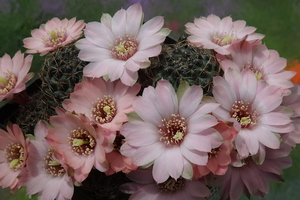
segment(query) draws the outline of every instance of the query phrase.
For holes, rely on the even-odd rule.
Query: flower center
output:
[[[114,147],[114,150],[120,151],[120,149],[122,145],[123,144],[125,143],[124,139],[126,138],[122,135],[121,135],[119,131],[117,131],[116,136],[116,137],[113,143]]]
[[[249,102],[239,101],[235,101],[235,102],[232,107],[231,112],[231,116],[237,120],[240,124],[242,128],[250,128],[254,125],[256,124],[257,113],[256,111],[252,111],[252,107],[250,103]]]
[[[217,32],[213,34],[212,38],[212,42],[213,42],[218,45],[222,46],[227,45],[232,43],[232,41],[236,39],[236,33],[235,31],[231,31],[231,33],[224,32],[222,33]]]
[[[68,140],[75,155],[81,155],[85,156],[90,154],[93,152],[96,145],[96,142],[94,138],[85,130],[80,127],[79,127],[76,129],[72,130],[70,134],[69,135]]]
[[[54,158],[53,150],[50,150],[49,148],[47,156],[44,158],[45,162],[44,168],[45,168],[46,173],[52,176],[53,177],[57,177],[65,174],[66,172],[62,165]]]
[[[94,105],[90,112],[90,116],[94,118],[95,121],[101,124],[108,123],[112,121],[115,116],[117,111],[116,106],[114,100],[108,95],[107,97],[105,94],[104,98],[101,99],[99,98],[93,103]]]
[[[165,182],[157,184],[157,185],[160,190],[160,191],[164,192],[175,191],[180,189],[185,185],[184,183],[184,179],[181,177],[178,178],[177,181],[173,178],[169,177]]]
[[[22,145],[18,143],[11,143],[7,145],[4,151],[4,155],[6,156],[6,162],[9,163],[9,168],[16,171],[21,168],[25,159],[24,156],[24,149]]]
[[[211,150],[212,151],[208,153],[208,158],[214,158],[215,157],[216,158],[221,150],[221,148],[217,147],[219,148],[215,148]]]
[[[159,128],[158,132],[162,135],[160,139],[160,141],[161,141],[168,145],[176,145],[180,144],[183,139],[186,132],[187,127],[186,125],[185,118],[181,117],[177,114],[172,114],[171,117],[172,118],[168,120],[164,119],[162,121],[162,125],[159,126],[158,129]]]
[[[67,37],[67,33],[66,28],[61,28],[61,30],[57,30],[57,29],[51,31],[47,33],[47,36],[42,37],[42,43],[48,47],[56,47],[60,45],[65,41]]]
[[[127,35],[126,35],[122,37],[116,37],[114,44],[112,45],[111,52],[114,57],[120,60],[126,60],[133,56],[137,51],[138,49],[138,43],[134,37],[131,37]]]
[[[251,64],[252,63],[248,61],[243,67],[243,69],[249,68],[255,75],[257,80],[266,80],[267,78],[266,74],[264,72],[263,67],[255,67]]]
[[[0,95],[4,95],[8,93],[9,91],[15,87],[17,80],[17,79],[13,73],[14,72],[10,72],[8,71],[3,73],[4,75],[5,76],[0,76]]]

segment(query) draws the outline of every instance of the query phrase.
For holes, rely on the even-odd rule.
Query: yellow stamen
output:
[[[12,160],[9,164],[9,168],[12,169],[17,165],[20,160],[21,159],[16,159]]]
[[[89,144],[89,141],[85,141],[81,139],[73,139],[72,147],[73,146],[80,146],[84,144]]]
[[[0,83],[5,84],[3,85],[8,85],[8,83],[4,77],[0,76]]]

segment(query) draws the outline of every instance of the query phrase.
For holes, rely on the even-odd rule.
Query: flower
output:
[[[203,17],[194,19],[194,23],[188,23],[184,26],[186,26],[186,32],[192,36],[187,37],[191,43],[197,46],[203,45],[203,48],[211,49],[215,50],[218,54],[227,55],[231,53],[227,50],[232,44],[237,43],[243,40],[250,41],[260,40],[265,36],[261,34],[255,33],[256,28],[250,26],[246,26],[246,22],[242,20],[235,21],[233,22],[231,17],[229,16],[222,19],[215,15],[211,14],[207,18]]]
[[[222,199],[226,199],[230,197],[231,200],[239,200],[243,193],[249,197],[250,199],[250,195],[255,197],[261,198],[269,192],[270,186],[269,181],[282,181],[281,174],[282,174],[282,170],[291,166],[291,158],[287,156],[290,153],[291,149],[288,144],[282,143],[279,149],[272,149],[266,148],[266,158],[264,162],[260,165],[256,164],[250,156],[246,158],[241,160],[238,159],[238,155],[233,152],[232,157],[233,161],[234,161],[232,165],[230,165],[225,175],[219,176],[215,179],[214,186],[221,187],[220,196],[221,194]]]
[[[28,73],[30,69],[33,57],[32,55],[29,55],[24,58],[24,54],[21,53],[21,51],[17,51],[13,58],[12,58],[7,54],[6,54],[1,58],[0,59],[0,101],[4,100],[5,99],[12,100],[14,94],[22,92],[26,88],[25,83],[30,80],[33,76],[33,73]]]
[[[22,176],[26,173],[26,169],[25,165],[28,155],[28,150],[29,140],[24,138],[23,133],[20,128],[17,124],[10,124],[10,122],[7,126],[7,131],[0,129],[0,184],[3,188],[10,187],[11,190],[14,191],[22,186],[21,182]]]
[[[272,50],[268,50],[266,46],[262,44],[258,45],[252,45],[254,44],[243,40],[243,42],[232,44],[228,49],[230,52],[230,58],[226,57],[228,56],[217,55],[219,62],[223,69],[232,68],[237,71],[241,71],[248,68],[256,75],[256,79],[259,80],[266,81],[270,85],[275,85],[279,87],[283,90],[293,87],[293,82],[292,84],[291,79],[297,72],[293,72],[285,71],[284,69],[288,61],[284,58],[279,57],[278,51]]]
[[[114,150],[106,154],[107,160],[109,164],[109,168],[105,173],[106,175],[110,175],[116,172],[122,171],[124,173],[128,173],[133,170],[136,170],[138,167],[132,163],[132,159],[131,157],[127,157],[123,155],[120,153],[120,149],[122,145],[124,142],[124,136],[119,133],[119,130],[116,135],[115,139],[113,143],[114,147]]]
[[[255,74],[248,68],[244,70],[240,73],[230,68],[225,70],[224,77],[215,77],[213,81],[214,85],[213,94],[216,101],[222,105],[212,113],[219,119],[225,122],[234,120],[234,126],[238,133],[234,142],[237,149],[237,151],[242,158],[257,154],[261,146],[265,146],[272,149],[276,149],[280,147],[281,138],[280,134],[290,131],[285,129],[285,127],[290,125],[291,119],[286,113],[276,109],[280,106],[282,99],[281,93],[278,87],[265,84],[266,83],[257,80]],[[261,156],[260,162],[263,162],[265,156]]]
[[[219,132],[211,128],[218,123],[217,119],[208,113],[212,112],[219,104],[214,103],[200,104],[203,96],[203,92],[201,86],[189,86],[187,82],[183,82],[179,87],[177,94],[171,84],[165,80],[160,80],[157,84],[157,88],[149,87],[144,90],[143,95],[137,98],[133,102],[133,107],[136,112],[129,115],[129,121],[121,127],[120,133],[125,137],[125,142],[121,147],[121,153],[126,156],[133,158],[133,164],[143,167],[153,165],[153,174],[154,180],[158,183],[165,182],[170,176],[176,180],[181,176],[187,179],[191,179],[193,175],[192,163],[199,165],[206,165],[208,158],[208,154],[211,150],[220,146],[223,139]]]
[[[126,183],[120,186],[120,191],[129,194],[133,194],[129,198],[129,200],[139,200],[143,199],[152,200],[161,200],[159,199],[168,200],[189,200],[196,199],[203,200],[210,195],[210,190],[200,181],[196,179],[191,180],[187,180],[181,177],[176,180],[170,177],[166,181],[162,183],[156,183],[152,176],[151,170],[152,171],[151,167],[146,169],[138,169],[127,174],[127,177],[135,182]]]
[[[47,137],[46,137],[52,148],[58,153],[62,155],[62,159],[70,166],[75,169],[74,176],[78,182],[82,182],[86,178],[93,167],[103,172],[108,169],[108,165],[105,156],[105,147],[101,144],[103,144],[105,138],[103,129],[100,127],[94,127],[80,118],[80,117],[67,112],[63,113],[58,114],[60,115],[50,117],[50,123],[53,127],[49,129]]]
[[[47,132],[50,127],[46,122],[41,121],[37,123],[34,131],[35,139],[31,140],[29,148],[29,156],[27,160],[27,167],[28,171],[25,176],[25,180],[24,185],[26,188],[27,194],[32,195],[38,193],[39,199],[48,200],[60,199],[64,200],[71,199],[73,195],[74,189],[74,178],[68,175],[73,173],[69,166],[68,166],[60,160],[58,156],[45,139]]]
[[[120,78],[125,85],[133,85],[137,80],[138,76],[137,71],[141,68],[146,68],[150,66],[149,57],[157,56],[161,51],[161,43],[163,42],[170,31],[166,28],[162,28],[164,21],[163,17],[159,16],[153,18],[142,25],[143,21],[143,14],[141,5],[138,3],[131,6],[126,10],[122,9],[116,12],[112,18],[109,14],[103,14],[101,18],[101,23],[97,22],[91,22],[87,24],[84,32],[85,38],[78,41],[76,45],[80,50],[78,57],[82,60],[91,62],[83,69],[84,75],[88,77],[107,77],[112,81]]]
[[[126,114],[133,111],[132,104],[131,106],[133,100],[136,96],[140,89],[140,85],[136,84],[131,87],[125,85],[119,80],[112,82],[106,81],[101,78],[89,78],[85,77],[81,83],[76,84],[74,91],[70,95],[70,99],[64,100],[62,104],[65,109],[69,111],[83,114],[87,116],[91,122],[111,131],[115,131],[119,130],[122,124],[128,120]]]
[[[295,84],[293,88],[291,88],[291,94],[283,97],[282,105],[284,109],[289,110],[286,112],[291,113],[290,117],[292,121],[291,122],[294,128],[290,127],[287,126],[286,129],[290,129],[290,131],[289,132],[285,134],[284,141],[289,144],[293,147],[295,147],[297,146],[295,145],[300,143],[300,109],[299,105],[300,101],[300,85],[296,84]],[[292,111],[292,113],[290,112],[288,111]]]
[[[82,34],[82,30],[86,24],[82,20],[76,21],[75,17],[69,20],[65,19],[61,20],[55,17],[44,24],[43,24],[37,29],[32,30],[31,33],[32,37],[25,38],[23,41],[24,47],[28,49],[25,53],[40,53],[40,57],[44,55],[51,51],[53,51],[59,47],[64,46],[78,39]]]
[[[222,144],[218,147],[211,150],[211,151],[208,155],[208,161],[206,165],[204,166],[198,165],[194,165],[194,177],[196,178],[200,178],[210,173],[211,172],[214,174],[219,175],[223,175],[226,173],[228,166],[231,162],[231,160],[230,155],[233,148],[232,142],[234,141],[236,134],[236,130],[232,127],[228,125],[223,122],[219,122],[214,128],[219,131],[219,132],[222,136],[224,140]]]

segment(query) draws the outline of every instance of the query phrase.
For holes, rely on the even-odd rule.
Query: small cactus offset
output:
[[[149,85],[154,86],[157,81],[161,79],[166,79],[177,89],[181,81],[187,81],[191,85],[201,85],[203,89],[204,95],[212,95],[212,89],[213,77],[217,76],[222,74],[222,70],[213,53],[213,51],[194,46],[190,44],[187,40],[187,35],[182,35],[178,42],[169,44],[162,43],[162,51],[160,55],[151,59],[151,65],[148,69],[140,70],[140,77],[139,81],[145,88]]]

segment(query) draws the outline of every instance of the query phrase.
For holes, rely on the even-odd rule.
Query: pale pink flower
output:
[[[211,150],[211,151],[208,155],[208,161],[206,165],[204,166],[198,165],[194,165],[194,177],[196,178],[200,178],[210,173],[212,173],[216,175],[223,175],[226,173],[228,166],[231,162],[231,160],[230,155],[233,148],[232,142],[233,142],[235,138],[237,133],[235,129],[232,127],[228,125],[223,122],[219,122],[214,128],[221,134],[224,140],[222,144],[218,147]]]
[[[31,31],[31,37],[23,39],[24,47],[28,49],[25,53],[40,53],[41,57],[49,52],[53,51],[59,47],[64,46],[78,39],[82,35],[85,24],[82,20],[76,21],[75,17],[69,20],[65,19],[61,20],[55,17],[44,24],[40,25],[39,29],[35,29]]]
[[[270,181],[283,181],[281,175],[283,173],[282,170],[287,168],[292,165],[292,160],[288,156],[291,150],[288,144],[282,143],[279,149],[272,149],[266,148],[266,158],[264,162],[260,165],[256,164],[251,157],[239,160],[237,154],[233,152],[232,155],[233,164],[229,166],[229,167],[225,175],[216,177],[214,186],[221,187],[220,194],[223,200],[230,198],[232,200],[239,200],[242,194],[247,195],[249,199],[251,195],[259,198],[263,198],[263,196],[269,192],[270,188]]]
[[[86,178],[93,167],[103,172],[108,169],[108,165],[105,156],[105,148],[103,144],[105,140],[105,133],[101,127],[95,127],[91,125],[87,122],[83,120],[78,116],[75,115],[68,112],[64,112],[66,113],[61,113],[57,116],[50,116],[50,123],[53,127],[49,129],[47,139],[50,144],[58,153],[62,155],[63,160],[71,167],[75,170],[74,177],[78,182],[82,182]]]
[[[27,160],[27,167],[28,171],[25,176],[24,185],[26,189],[28,195],[38,194],[38,198],[44,200],[52,200],[56,199],[63,200],[71,199],[73,195],[74,189],[74,184],[75,180],[68,174],[73,174],[73,170],[63,162],[56,153],[51,147],[45,139],[47,132],[50,127],[46,122],[40,121],[36,126],[34,132],[35,139],[30,140],[29,152],[29,156]]]
[[[28,150],[29,140],[24,138],[23,133],[17,124],[7,124],[7,131],[0,129],[0,185],[4,188],[10,187],[13,192],[18,189],[22,186],[21,181],[22,177],[26,172],[26,168],[25,166],[28,155]]]
[[[33,73],[28,73],[30,69],[32,62],[33,56],[29,55],[24,58],[24,54],[21,53],[21,51],[16,52],[16,53],[12,59],[8,54],[6,54],[1,58],[0,59],[0,101],[4,100],[5,99],[12,100],[15,93],[19,93],[23,91],[26,87],[25,83],[30,80],[33,76]]]
[[[283,99],[282,105],[284,109],[288,108],[288,109],[292,110],[292,114],[290,116],[292,122],[291,122],[294,127],[294,129],[291,129],[291,127],[287,127],[285,128],[290,128],[291,131],[285,135],[284,140],[287,143],[293,147],[295,147],[297,146],[295,145],[300,143],[300,85],[296,84],[295,84],[293,88],[289,89],[291,90],[291,94],[287,96],[284,96]]]
[[[280,134],[291,131],[285,127],[290,126],[291,120],[287,114],[278,109],[282,101],[281,93],[279,87],[268,85],[265,82],[257,81],[255,74],[249,69],[245,69],[241,73],[230,68],[225,71],[224,77],[215,77],[213,81],[214,85],[213,94],[216,101],[222,105],[213,112],[213,113],[217,118],[225,122],[230,121],[234,121],[234,126],[238,133],[234,142],[237,150],[242,158],[257,154],[260,148],[265,146],[272,149],[276,149],[280,147],[281,138]],[[264,158],[262,153],[259,162],[263,162]]]
[[[226,55],[230,54],[228,47],[235,43],[239,42],[243,40],[250,41],[260,40],[265,36],[261,34],[255,33],[256,28],[250,26],[246,26],[246,22],[242,20],[232,21],[232,17],[228,16],[222,19],[215,15],[211,14],[207,18],[203,17],[194,19],[194,23],[189,23],[185,24],[187,33],[191,35],[187,38],[191,43],[197,46],[202,46],[207,49],[211,49],[215,50],[218,54]]]
[[[181,177],[176,180],[170,177],[166,181],[162,183],[156,183],[152,176],[151,170],[152,171],[151,167],[146,169],[139,169],[131,172],[126,176],[134,182],[126,183],[120,186],[120,191],[129,194],[133,194],[129,198],[129,200],[195,200],[193,199],[203,200],[210,195],[210,190],[206,187],[204,183],[196,179],[188,180]]]
[[[129,115],[129,121],[121,127],[120,133],[125,137],[125,142],[121,147],[121,153],[126,156],[133,158],[133,164],[140,166],[149,166],[153,164],[153,175],[156,182],[161,183],[167,180],[170,176],[176,180],[181,176],[187,179],[191,179],[193,175],[192,164],[202,165],[206,165],[208,158],[208,154],[211,150],[220,146],[223,139],[219,132],[211,128],[218,123],[216,118],[210,114],[219,104],[213,103],[201,104],[203,93],[201,86],[189,86],[187,82],[183,82],[179,87],[177,94],[171,84],[167,80],[162,80],[157,83],[157,88],[149,87],[144,90],[143,95],[137,98],[133,102],[133,107],[136,112]]]
[[[85,38],[78,41],[76,45],[80,50],[78,57],[82,60],[91,62],[83,69],[84,75],[88,77],[107,77],[112,81],[119,79],[126,85],[132,85],[137,81],[138,75],[137,71],[141,68],[146,68],[150,66],[149,56],[150,57],[158,56],[161,51],[161,44],[169,33],[171,31],[166,28],[162,28],[164,23],[163,17],[159,16],[153,18],[143,24],[143,14],[141,5],[137,3],[128,8],[127,10],[122,9],[116,12],[113,17],[106,13],[102,15],[101,22],[91,22],[87,24],[84,32]]]
[[[286,89],[293,87],[293,82],[292,84],[291,79],[296,73],[296,72],[284,70],[288,61],[284,58],[279,57],[278,51],[273,50],[269,50],[266,46],[262,44],[258,45],[256,44],[254,45],[250,42],[244,41],[242,42],[233,44],[227,49],[230,53],[230,57],[227,56],[217,55],[219,62],[224,70],[228,68],[232,68],[237,71],[241,71],[247,68],[254,72],[257,80],[265,81],[270,85],[274,85],[279,87],[283,90],[283,94]]]
[[[70,94],[70,98],[62,102],[62,104],[65,109],[72,112],[80,113],[86,115],[91,122],[111,131],[115,131],[119,130],[122,124],[128,121],[126,114],[133,111],[132,104],[133,99],[135,98],[140,89],[140,85],[136,84],[131,87],[124,85],[119,79],[113,82],[107,81],[101,78],[89,78],[85,77],[81,83],[76,84],[74,91]]]

